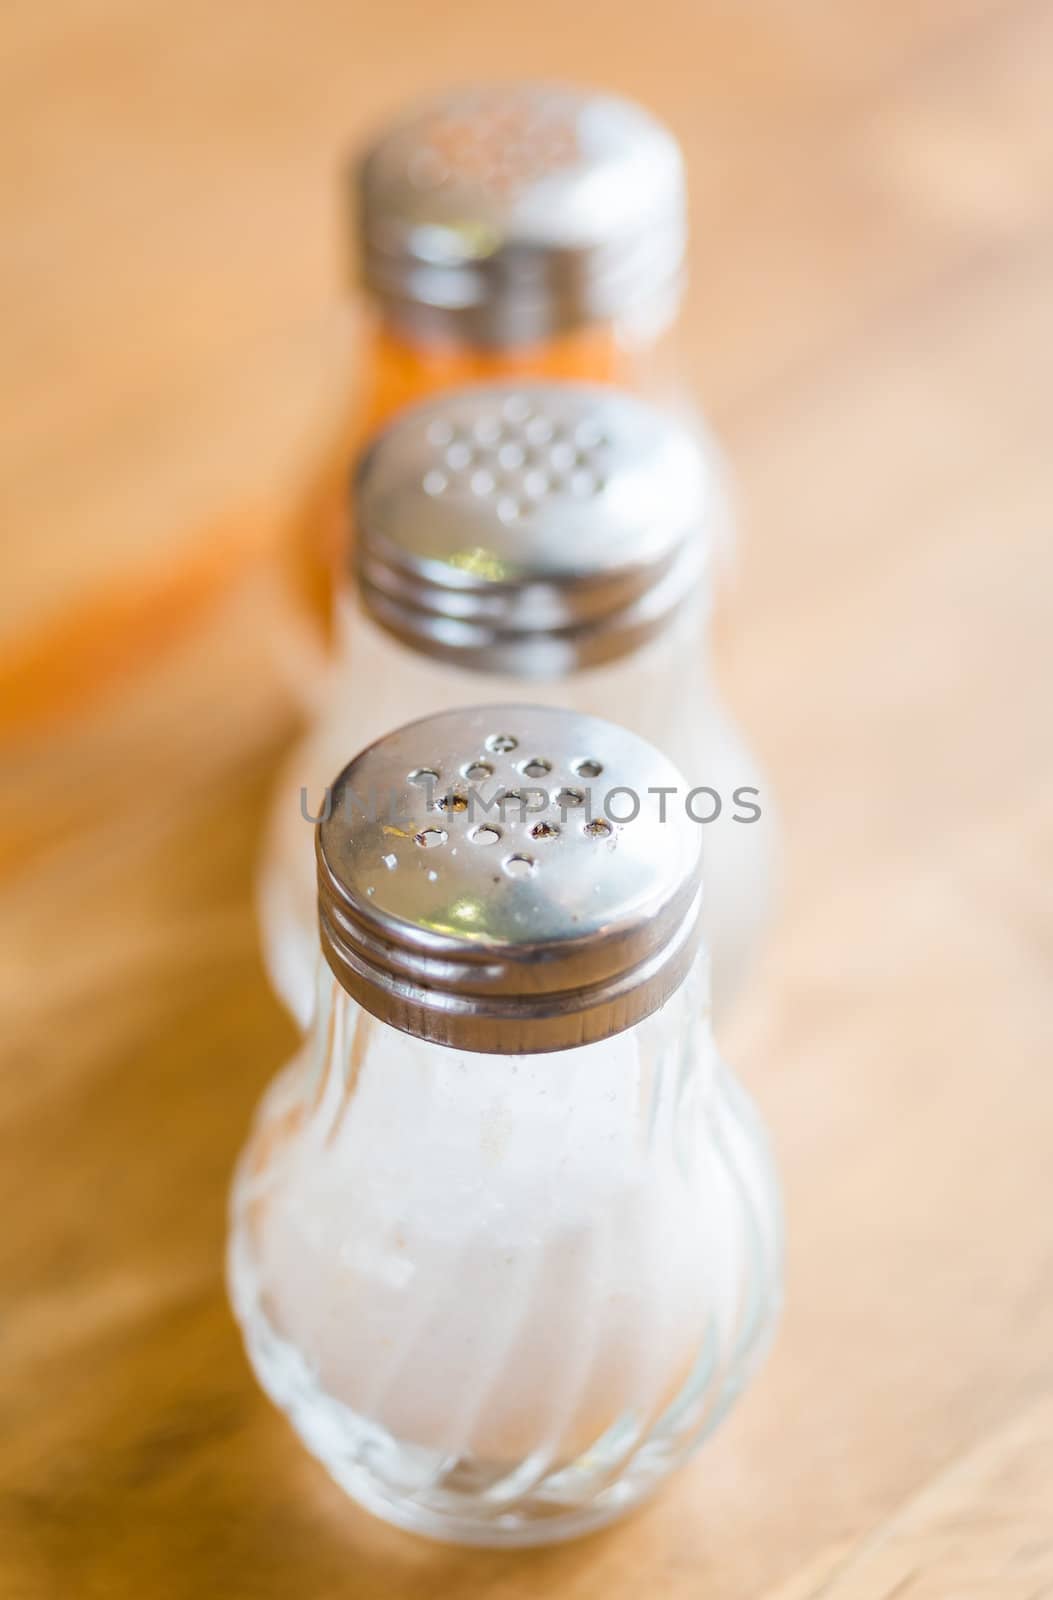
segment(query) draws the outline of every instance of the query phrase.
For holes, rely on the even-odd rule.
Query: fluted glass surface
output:
[[[399,1526],[465,1543],[526,1544],[570,1536],[606,1521],[639,1499],[709,1432],[756,1365],[772,1331],[779,1298],[781,1213],[764,1137],[750,1102],[714,1052],[705,1018],[702,964],[660,1012],[625,1033],[575,1050],[526,1058],[466,1054],[403,1035],[366,1014],[322,971],[313,1033],[263,1100],[233,1188],[229,1273],[232,1298],[258,1378],[312,1451],[355,1499]]]

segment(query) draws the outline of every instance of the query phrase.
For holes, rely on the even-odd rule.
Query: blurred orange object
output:
[[[366,319],[286,331],[232,351],[221,331],[191,361],[193,383],[170,385],[178,363],[166,335],[163,361],[137,375],[120,420],[87,411],[77,482],[53,487],[46,468],[36,473],[12,520],[40,522],[41,502],[74,555],[54,572],[34,555],[45,543],[27,540],[29,585],[13,607],[13,628],[0,635],[0,735],[24,732],[76,714],[159,663],[178,641],[204,631],[219,602],[255,571],[278,568],[290,628],[276,647],[305,688],[322,665],[336,573],[346,554],[344,490],[356,448],[399,409],[440,389],[515,374],[617,383],[654,390],[664,354],[659,341],[678,305],[685,232],[682,158],[667,129],[632,103],[604,94],[527,82],[441,95],[385,131],[357,166],[351,231],[371,305]],[[352,366],[344,340],[349,325],[357,336]],[[79,507],[86,486],[91,492],[92,523]]]
[[[16,736],[54,718],[72,715],[115,683],[132,678],[167,648],[182,639],[211,605],[228,592],[252,561],[262,556],[265,540],[258,525],[247,519],[244,523],[214,530],[197,541],[188,555],[148,576],[128,576],[80,602],[71,602],[36,631],[14,641],[0,656],[0,732]]]
[[[150,387],[132,394],[115,344],[112,368],[100,364],[99,383],[108,386],[108,406],[69,415],[57,406],[36,452],[7,450],[4,521],[9,532],[0,634],[0,741],[22,743],[71,724],[96,708],[113,709],[188,648],[194,652],[223,631],[226,608],[250,590],[258,597],[260,648],[279,660],[282,631],[294,615],[287,586],[277,581],[282,551],[316,475],[320,441],[332,438],[344,401],[348,354],[339,320],[328,310],[234,351],[190,352],[188,373],[173,372],[168,357],[151,365]]]

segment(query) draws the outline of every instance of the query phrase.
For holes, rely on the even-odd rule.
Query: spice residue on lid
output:
[[[644,109],[618,96],[558,84],[527,82],[483,85],[448,92],[424,104],[376,138],[356,168],[357,222],[365,282],[397,318],[414,328],[496,346],[528,343],[594,321],[649,319],[668,315],[677,299],[687,237],[683,158],[673,135]]]

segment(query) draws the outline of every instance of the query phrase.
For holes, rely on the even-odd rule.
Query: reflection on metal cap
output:
[[[548,676],[626,654],[656,633],[697,586],[709,552],[707,537],[718,493],[706,458],[691,431],[631,395],[600,386],[508,383],[458,390],[402,414],[373,444],[356,475],[355,554],[363,603],[378,622],[414,648],[476,668],[491,668],[523,676]]]
[[[669,807],[665,821],[647,804],[631,822],[607,818],[603,799],[622,788],[645,798],[648,790],[683,784],[675,765],[644,740],[606,721],[563,710],[503,705],[458,710],[410,724],[378,741],[350,763],[334,784],[331,812],[316,830],[322,949],[339,982],[366,1010],[406,1032],[462,1050],[524,1055],[575,1047],[625,1030],[658,1008],[683,980],[697,948],[701,897],[700,832],[681,808]]]
[[[510,83],[448,91],[390,129],[368,149],[357,170],[358,221],[364,281],[399,321],[423,333],[498,347],[529,343],[590,322],[611,319],[631,326],[668,320],[678,297],[686,240],[684,173],[680,149],[672,135],[643,109],[619,97],[546,83]]]

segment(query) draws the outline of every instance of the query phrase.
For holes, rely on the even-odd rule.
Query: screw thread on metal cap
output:
[[[354,555],[362,603],[378,623],[419,651],[477,669],[491,669],[525,677],[546,676],[624,656],[666,627],[674,612],[697,593],[708,560],[719,490],[693,431],[634,396],[599,385],[534,383],[480,385],[448,393],[403,413],[376,439],[358,467],[354,491]]]
[[[453,91],[425,103],[374,141],[355,170],[363,280],[397,322],[422,336],[501,347],[536,342],[592,322],[614,319],[628,328],[659,326],[676,312],[687,236],[683,160],[674,137],[642,108],[617,97],[552,83],[486,84]]]
[[[677,767],[646,741],[609,722],[560,709],[498,705],[453,711],[406,725],[370,746],[343,770],[333,788],[331,809],[316,831],[320,933],[324,955],[341,986],[369,1012],[403,1031],[461,1050],[502,1054],[530,1054],[571,1048],[622,1032],[659,1008],[683,981],[699,945],[701,890],[700,831],[680,805],[659,809],[651,791],[685,791]],[[641,803],[632,820],[619,821],[605,802],[617,791],[620,809],[632,795]]]

